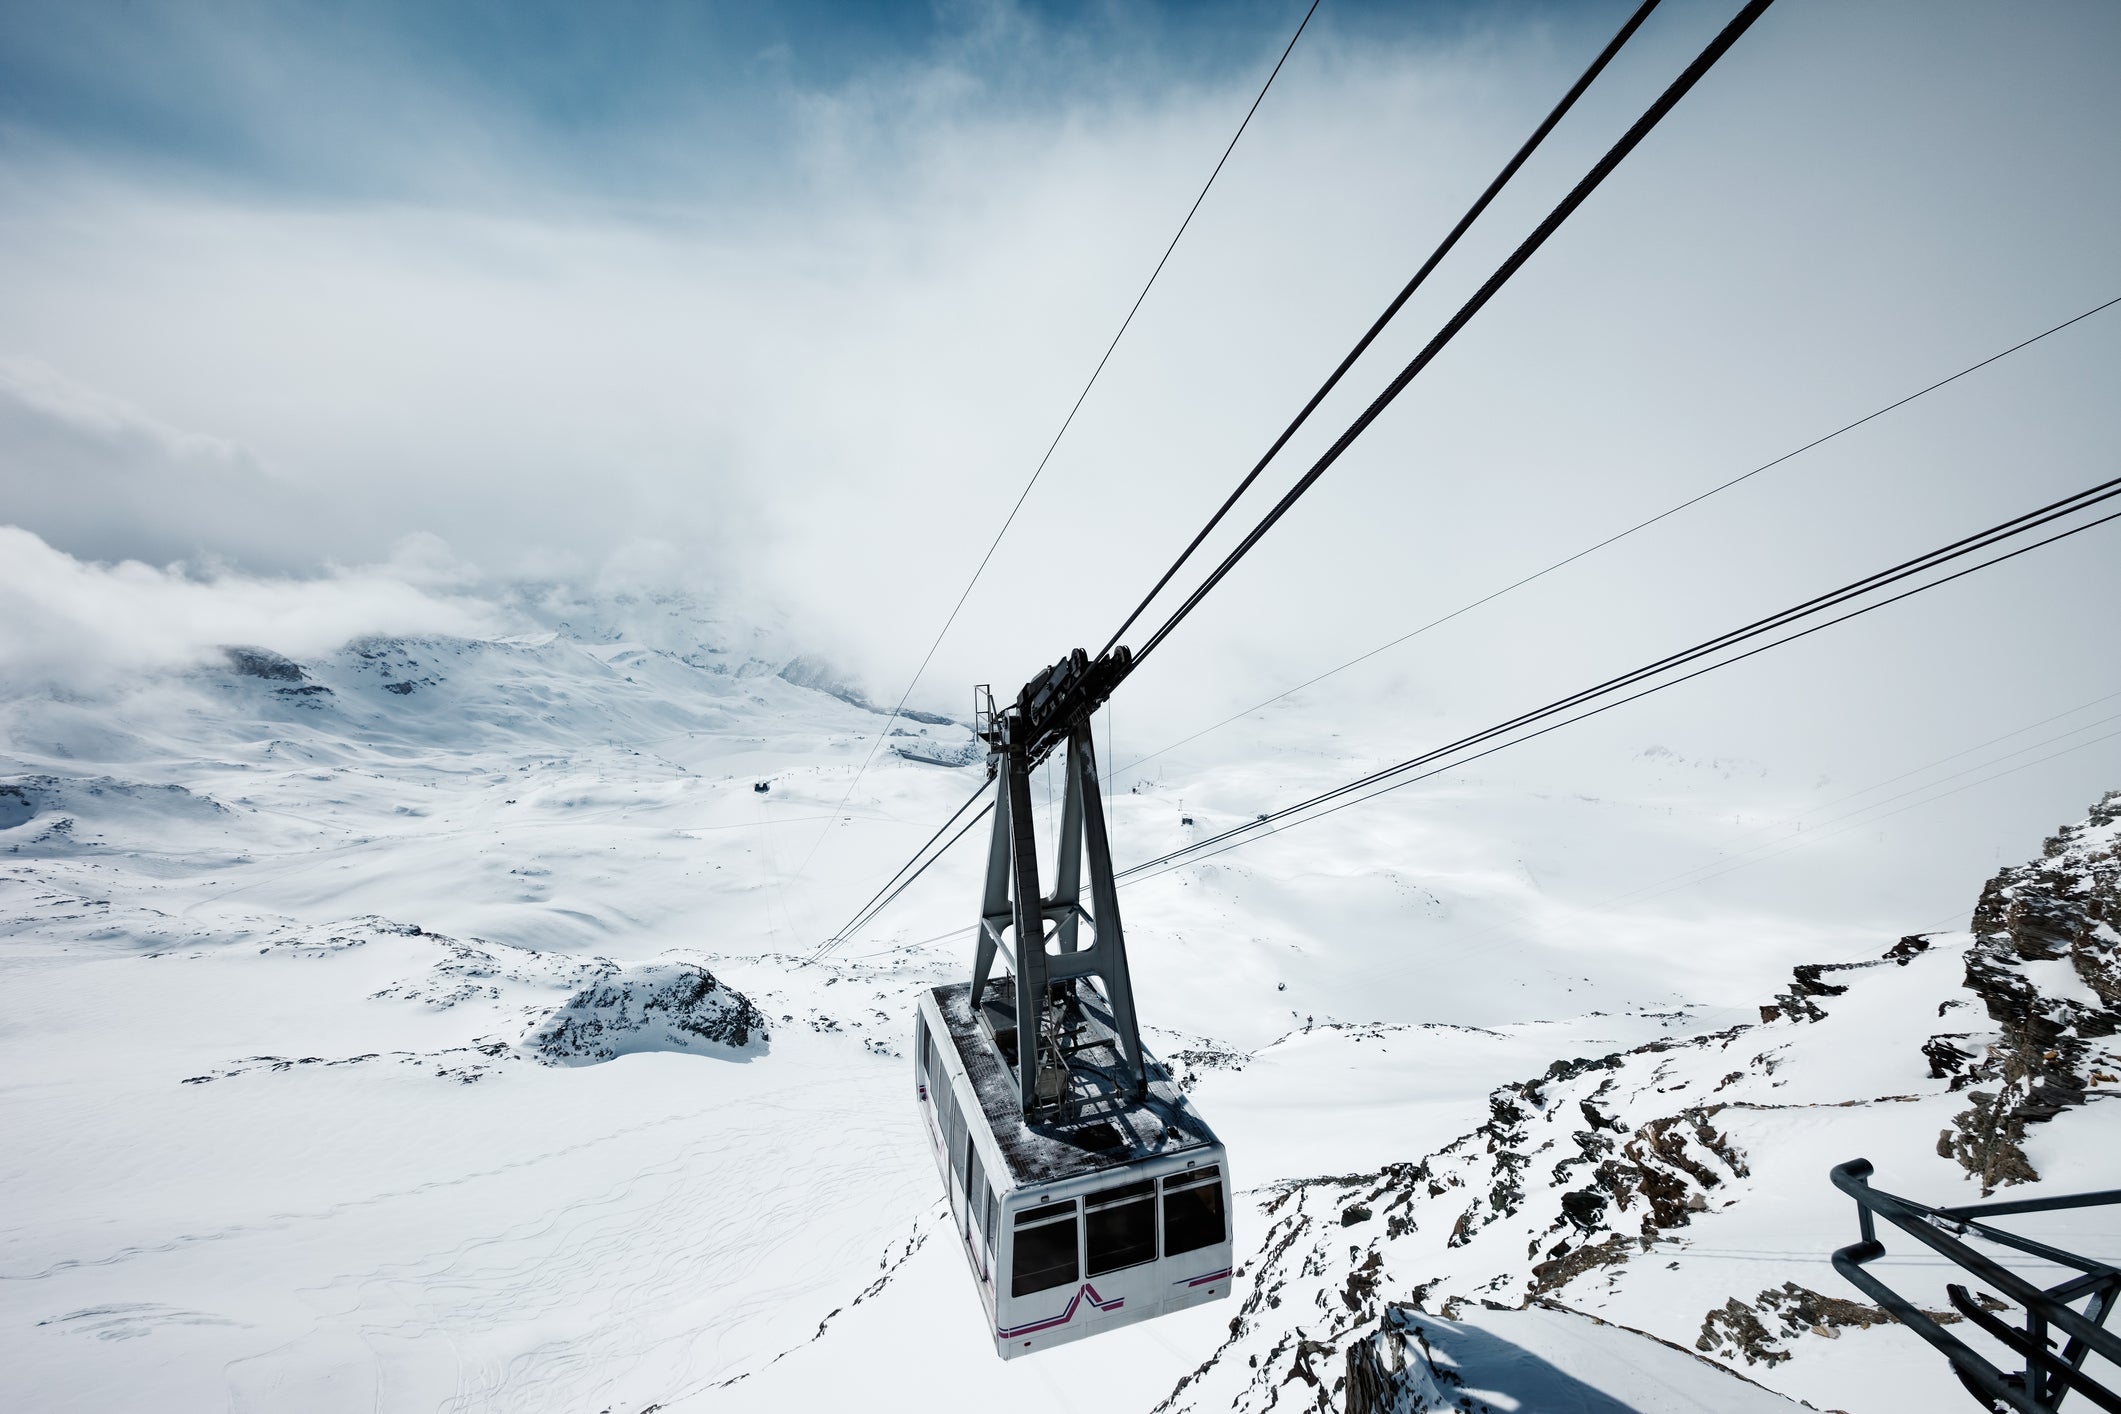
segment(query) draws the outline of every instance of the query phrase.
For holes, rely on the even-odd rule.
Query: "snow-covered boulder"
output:
[[[546,1016],[524,1039],[523,1046],[537,1059],[549,1064],[592,1064],[635,1052],[673,1050],[741,1058],[763,1053],[768,1047],[766,1018],[751,1001],[697,965],[660,962],[616,971],[579,990],[569,1001]]]

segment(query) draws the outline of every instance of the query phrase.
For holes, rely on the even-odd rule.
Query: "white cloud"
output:
[[[362,635],[442,634],[478,637],[507,631],[507,620],[495,607],[476,597],[431,588],[442,564],[433,543],[412,546],[407,558],[393,564],[338,569],[307,577],[259,576],[224,570],[188,571],[182,566],[159,568],[133,560],[108,565],[74,558],[18,527],[0,526],[0,678],[15,692],[49,686],[91,690],[120,676],[216,661],[229,644],[264,647],[297,659],[329,652]]]
[[[33,361],[133,410],[118,423],[198,430],[269,475],[178,456],[191,434],[93,443],[162,471],[45,476],[37,436],[0,437],[0,516],[87,560],[228,557],[249,573],[384,562],[407,533],[430,532],[499,578],[699,577],[786,605],[794,641],[894,701],[1271,63],[1174,74],[1139,56],[1068,51],[1059,100],[1010,92],[1011,47],[1050,42],[1000,6],[960,46],[751,114],[794,125],[787,171],[737,195],[666,185],[653,204],[584,199],[475,122],[479,93],[451,91],[420,112],[456,114],[417,145],[386,128],[363,160],[479,178],[461,201],[448,181],[408,180],[391,201],[198,182],[77,153],[0,150],[0,353]],[[1788,6],[1778,6],[1134,681],[1120,704],[1121,752],[1174,740],[2110,295],[2121,129],[2112,7]],[[1413,38],[1338,30],[1328,5],[1286,69],[934,663],[913,705],[957,709],[970,681],[1011,685],[1074,645],[1096,646],[1604,38],[1584,18]],[[1418,735],[1417,709],[1479,726],[2091,481],[2121,429],[2119,310],[1333,682],[1325,710]],[[2054,607],[2113,601],[2119,562],[2093,538],[1968,583],[1946,609],[1889,615],[1641,727],[1692,753],[1742,752],[1856,775],[1870,756],[1953,749],[2018,716],[1965,689],[1969,641],[2045,665],[2038,696],[2094,696],[2084,619]],[[1667,4],[1294,448],[1284,478],[1344,423],[1724,19],[1713,6]],[[713,160],[746,141],[677,110],[646,142]],[[401,565],[398,581],[448,600],[453,586]],[[74,424],[25,393],[39,426]]]
[[[225,475],[256,475],[260,470],[255,457],[229,440],[174,428],[115,397],[67,379],[57,371],[32,362],[0,359],[0,415],[15,424],[39,424],[53,439],[69,439],[112,459],[172,463],[212,470]]]
[[[92,558],[166,560],[204,556],[234,556],[256,567],[309,568],[316,564],[318,546],[301,531],[297,489],[269,473],[258,457],[235,440],[176,427],[140,407],[35,361],[0,359],[0,517]]]

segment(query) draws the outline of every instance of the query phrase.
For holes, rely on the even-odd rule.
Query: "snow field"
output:
[[[1707,1310],[1791,1280],[1843,1296],[1824,1259],[1855,1227],[1825,1170],[1865,1152],[1886,1189],[1941,1199],[1966,1186],[1933,1142],[1964,1101],[1927,1076],[1919,1051],[1955,991],[1953,943],[1861,974],[1820,1023],[1775,1022],[1720,1048],[1687,1040],[1753,1020],[1794,961],[1877,956],[1892,938],[1789,922],[1586,910],[1550,892],[1556,875],[1597,876],[1626,852],[1629,833],[1708,827],[1625,799],[1540,801],[1460,782],[1122,893],[1149,1042],[1180,1070],[1233,1153],[1242,1272],[1236,1298],[1102,1337],[1091,1382],[1073,1360],[996,1362],[922,1142],[905,1052],[913,992],[960,974],[965,922],[983,831],[865,936],[813,965],[814,947],[969,793],[979,774],[879,756],[844,809],[837,807],[881,717],[774,675],[735,629],[639,606],[515,641],[366,641],[287,680],[208,671],[139,681],[109,700],[22,695],[0,703],[0,775],[30,803],[0,819],[0,977],[20,1005],[0,1021],[0,1405],[23,1408],[928,1409],[936,1383],[1025,1410],[1310,1408],[1331,1394],[1290,1373],[1303,1340],[1343,1341],[1361,1322],[1339,1293],[1374,1249],[1376,1299],[1466,1297],[1451,1320],[1659,1414],[1727,1376],[1636,1335],[1540,1310],[1486,1311],[1521,1299],[1558,1190],[1529,1183],[1523,1212],[1454,1247],[1445,1240],[1471,1193],[1415,1200],[1416,1228],[1387,1240],[1385,1211],[1343,1226],[1358,1175],[1414,1164],[1493,1120],[1493,1095],[1565,1058],[1634,1053],[1605,1104],[1627,1128],[1703,1103],[1746,1166],[1648,1254],[1575,1278],[1552,1299],[1692,1349]],[[544,1064],[530,1038],[587,985],[699,966],[766,1017],[766,1042],[727,1053],[644,1032],[642,1050],[587,1064]],[[1822,1406],[1883,1413],[1950,1376],[1895,1327],[1798,1340],[1791,1360],[1744,1373]],[[1205,831],[1348,764],[1320,741],[1301,771],[1280,759],[1112,796],[1122,863],[1183,842],[1180,800]],[[2041,1172],[2063,1189],[2108,1181],[2111,1129],[2096,1106],[2034,1137]],[[1570,1108],[1608,1072],[1562,1082],[1527,1127],[1535,1177],[1572,1152]]]

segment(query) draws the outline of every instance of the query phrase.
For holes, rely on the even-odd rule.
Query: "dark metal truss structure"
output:
[[[1870,1187],[1873,1165],[1859,1158],[1832,1169],[1832,1182],[1857,1203],[1861,1241],[1833,1253],[1834,1269],[1891,1315],[1944,1354],[1963,1383],[1985,1409],[2054,1414],[2072,1391],[2096,1407],[2121,1414],[2121,1397],[2082,1370],[2092,1352],[2121,1367],[2121,1338],[2103,1327],[2121,1289],[2121,1269],[1994,1227],[1986,1218],[2121,1204],[2121,1190],[1941,1208],[1930,1207]],[[1965,1319],[2024,1359],[2024,1370],[2007,1374],[1864,1268],[1887,1253],[1875,1232],[1881,1218],[1968,1273],[2022,1311],[2022,1323],[2014,1326],[1956,1282],[1946,1287],[1951,1304]],[[1977,1238],[2083,1274],[2056,1286],[2040,1289],[1971,1246],[1964,1238]],[[2058,1353],[2050,1331],[2067,1338]]]
[[[1073,1091],[1066,1078],[1077,1049],[1085,1002],[1108,1007],[1125,1091],[1139,1098],[1149,1079],[1142,1053],[1089,718],[1132,664],[1124,646],[1092,662],[1080,648],[1027,683],[1011,706],[998,711],[987,688],[976,689],[975,731],[988,745],[997,795],[970,996],[1015,1079],[1019,1106],[1026,1120],[1065,1120]],[[1066,749],[1065,783],[1053,891],[1041,893],[1030,784],[1031,770],[1059,746]],[[1009,964],[1013,997],[989,1000],[988,984],[997,959]],[[1101,985],[1102,997],[1078,990],[1092,980]],[[1092,899],[1086,909],[1081,898],[1086,881]]]

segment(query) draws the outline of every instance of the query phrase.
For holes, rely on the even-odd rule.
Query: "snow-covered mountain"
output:
[[[2001,871],[1982,893],[1970,933],[1904,937],[1869,960],[1800,967],[1754,1021],[1657,1039],[1622,1051],[1569,1053],[1489,1094],[1486,1120],[1435,1151],[1365,1173],[1282,1182],[1259,1194],[1260,1242],[1229,1337],[1165,1409],[1340,1408],[1342,1347],[1377,1324],[1389,1302],[1435,1313],[1439,1343],[1463,1342],[1467,1313],[1508,1311],[1500,1336],[1552,1340],[1551,1330],[1522,1324],[1526,1310],[1582,1315],[1707,1357],[1821,1409],[1948,1408],[1966,1399],[1944,1362],[1876,1307],[1853,1299],[1826,1259],[1854,1236],[1853,1208],[1826,1180],[1834,1163],[1870,1157],[1880,1186],[1934,1203],[1970,1202],[2006,1183],[2037,1193],[2108,1188],[2121,1154],[2121,1130],[2099,1102],[2121,1093],[2113,1007],[2121,987],[2121,791],[2048,841],[2040,861]],[[1961,1274],[1928,1257],[1885,1263],[1890,1279],[1951,1325],[1941,1286]],[[2026,1222],[2066,1246],[2084,1246],[2081,1215],[2059,1213]]]
[[[1934,1198],[2004,1182],[2093,1188],[2115,1153],[2104,1107],[2113,983],[2113,805],[1983,894],[1974,934],[1932,934],[1788,973],[1793,938],[1732,923],[1723,961],[1692,957],[1648,924],[1560,936],[1538,878],[1690,822],[1645,755],[1633,798],[1504,803],[1496,785],[1446,786],[1350,837],[1292,835],[1270,856],[1233,855],[1126,894],[1136,976],[1155,1047],[1182,1069],[1246,1186],[1237,1299],[1124,1330],[1051,1360],[994,1361],[937,1196],[903,1058],[913,993],[964,970],[958,938],[920,941],[970,908],[972,859],[954,859],[927,885],[939,900],[818,961],[815,946],[981,780],[963,725],[924,716],[880,750],[884,715],[829,668],[686,596],[592,596],[536,585],[511,591],[509,637],[364,637],[322,656],[235,644],[211,664],[77,687],[15,687],[0,703],[0,961],[6,969],[0,1404],[11,1408],[926,1409],[947,1377],[957,1397],[1067,1410],[1092,1359],[1102,1401],[1140,1409],[1335,1407],[1344,1351],[1395,1301],[1628,1371],[1642,1331],[1823,1408],[1898,1410],[1908,1389],[1958,1396],[1942,1365],[1898,1329],[1845,1316],[1825,1255],[1854,1229],[1825,1169],[1862,1153],[1887,1188]],[[1342,772],[1356,751],[1322,732],[1240,775],[1138,781],[1113,795],[1115,833],[1129,858],[1168,848],[1306,772]],[[1703,1005],[1698,977],[1761,978],[1760,1009]],[[1595,818],[1580,854],[1545,845]]]

